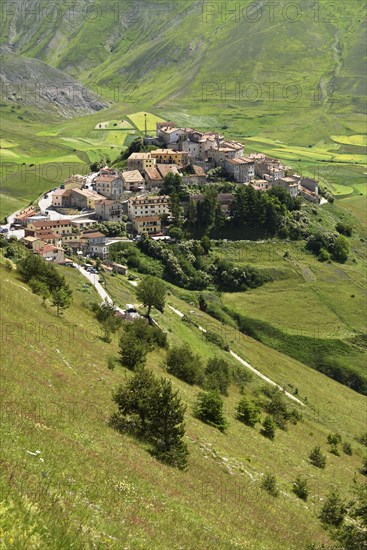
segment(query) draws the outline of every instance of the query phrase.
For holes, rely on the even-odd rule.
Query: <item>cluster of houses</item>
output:
[[[162,217],[170,218],[170,196],[159,194],[167,174],[181,175],[184,184],[191,186],[206,184],[209,170],[220,167],[228,179],[243,185],[252,185],[259,190],[268,190],[274,187],[284,187],[292,197],[301,196],[314,203],[319,202],[317,181],[294,174],[278,160],[260,153],[244,155],[244,145],[238,142],[225,140],[223,136],[213,132],[203,132],[190,128],[177,127],[173,121],[156,123],[156,136],[144,137],[145,144],[158,147],[149,151],[132,153],[127,160],[127,169],[122,171],[106,166],[94,177],[91,186],[86,185],[87,179],[80,176],[74,177],[52,193],[52,207],[63,214],[72,208],[82,212],[78,217],[51,221],[47,215],[40,215],[31,207],[19,213],[16,221],[25,227],[24,243],[35,252],[57,263],[64,262],[64,246],[68,246],[79,254],[108,258],[110,245],[117,241],[90,227],[97,223],[107,221],[119,222],[128,219],[131,235],[147,234],[155,238],[162,237]],[[218,200],[223,213],[227,214],[233,195],[229,193],[219,193]],[[196,203],[205,197],[200,193],[192,193],[189,200]]]
[[[25,245],[36,253],[42,255],[45,259],[60,263],[65,262],[65,247],[69,247],[76,253],[84,256],[89,255],[104,258],[108,258],[108,246],[117,240],[109,239],[102,233],[93,229],[88,229],[88,226],[95,224],[96,220],[89,219],[67,220],[69,219],[51,220],[47,219],[35,221],[30,219],[25,228],[25,235],[22,239]]]

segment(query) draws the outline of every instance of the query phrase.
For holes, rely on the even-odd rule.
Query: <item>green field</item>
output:
[[[162,120],[161,118],[154,115],[155,114],[141,112],[137,112],[129,115],[129,119],[140,132],[144,132],[145,128],[145,118],[146,120],[148,133],[155,135],[156,128],[155,125],[157,122],[161,122]]]
[[[362,448],[352,438],[365,428],[365,399],[303,365],[231,329],[225,333],[232,348],[262,372],[289,389],[298,388],[298,397],[306,403],[303,421],[286,432],[279,431],[273,443],[234,419],[234,409],[240,397],[239,389],[234,385],[225,399],[225,412],[230,424],[226,436],[193,418],[191,406],[199,389],[171,378],[188,406],[186,417],[190,462],[189,471],[183,473],[161,465],[146,452],[144,444],[114,431],[106,424],[113,409],[112,392],[130,373],[117,364],[114,371],[107,369],[107,357],[117,357],[117,340],[108,345],[101,340],[98,326],[85,305],[96,299],[93,290],[83,289],[84,279],[73,270],[62,269],[74,291],[74,304],[58,319],[50,306],[42,307],[40,298],[32,294],[16,275],[2,268],[2,297],[7,354],[2,353],[2,437],[12,441],[12,445],[2,446],[2,508],[6,513],[2,520],[2,545],[46,547],[58,542],[58,546],[156,548],[206,548],[214,546],[243,549],[278,549],[304,547],[306,543],[328,543],[328,537],[316,516],[326,493],[337,484],[344,496],[348,495],[354,479],[361,480],[357,470],[361,461]],[[157,320],[168,333],[170,343],[188,341],[204,359],[216,354],[227,355],[203,340],[200,330],[184,323],[167,307],[164,314],[153,312]],[[326,470],[317,470],[306,461],[310,449],[318,443],[327,452],[326,435],[336,431],[353,444],[353,456],[327,454]],[[199,320],[203,327],[222,332],[222,325],[172,294],[168,303]],[[291,483],[300,471],[309,479],[310,499],[305,505],[291,493]],[[276,500],[260,488],[261,476],[270,471],[277,476],[281,494]],[[135,302],[132,286],[123,278],[106,276],[108,281],[128,302]],[[148,367],[162,376],[163,351],[149,353]],[[262,383],[254,377],[246,384],[246,393],[252,395]],[[292,518],[292,529],[284,528]]]
[[[137,135],[144,132],[144,114],[147,113],[148,131],[154,133],[156,121],[169,119],[186,126],[215,130],[229,138],[243,140],[246,151],[261,151],[279,158],[303,174],[312,175],[327,185],[337,197],[343,198],[363,192],[366,171],[366,128],[363,114],[365,109],[363,4],[352,0],[340,10],[336,8],[330,20],[330,5],[325,1],[318,4],[320,12],[317,19],[309,2],[300,1],[302,15],[296,22],[283,16],[284,5],[274,6],[273,23],[265,17],[252,21],[245,14],[252,1],[245,0],[241,18],[228,15],[224,19],[220,2],[201,6],[191,0],[184,0],[178,5],[159,0],[158,9],[148,2],[131,13],[128,8],[118,8],[118,15],[109,1],[101,0],[100,5],[104,18],[86,18],[83,10],[77,13],[72,28],[58,12],[53,20],[44,19],[40,26],[29,20],[26,36],[19,34],[14,44],[18,57],[28,62],[30,57],[43,62],[44,76],[50,67],[50,80],[55,70],[64,71],[65,82],[70,75],[107,100],[109,107],[94,114],[63,119],[52,104],[49,111],[37,109],[37,103],[17,95],[15,100],[4,96],[2,126],[5,141],[1,151],[2,163],[64,162],[71,154],[86,165],[102,156],[115,156]],[[5,43],[14,43],[13,28],[21,28],[22,21],[17,10],[1,23]],[[108,36],[109,47],[95,40],[96,33]],[[9,213],[13,204],[3,199],[1,213]],[[129,10],[129,22],[121,36],[121,23]],[[288,47],[285,50],[278,36],[288,36]],[[13,198],[22,193],[22,189],[14,189]],[[59,182],[48,180],[46,188]],[[2,195],[10,197],[8,185]]]
[[[366,147],[367,145],[367,136],[365,135],[356,135],[346,136],[341,135],[343,136],[330,136],[335,142],[350,145],[348,144],[353,145]]]

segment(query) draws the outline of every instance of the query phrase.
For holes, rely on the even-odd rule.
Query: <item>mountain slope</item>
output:
[[[251,1],[230,4],[218,2],[203,3],[186,0],[136,3],[126,2],[113,3],[103,0],[92,4],[82,0],[71,9],[70,5],[42,7],[36,0],[27,3],[28,13],[20,0],[17,9],[2,19],[3,41],[25,56],[38,58],[76,78],[95,90],[99,89],[111,99],[129,83],[136,87],[136,98],[149,104],[180,99],[188,107],[195,101],[204,109],[205,98],[217,104],[240,104],[251,111],[256,105],[271,111],[280,110],[285,117],[288,110],[313,109],[346,115],[358,108],[363,108],[366,92],[363,54],[365,39],[364,4],[354,0],[342,5],[324,1],[317,3],[318,8],[303,0],[294,8],[283,0],[272,7],[261,1],[255,9]],[[220,88],[226,82],[227,90]],[[33,9],[34,15],[26,15]]]
[[[54,116],[60,116],[67,118],[94,113],[107,107],[108,103],[104,99],[89,91],[75,79],[57,69],[51,67],[45,63],[36,59],[24,57],[15,53],[3,46],[0,50],[0,61],[1,67],[0,80],[4,105],[19,105],[31,107]]]
[[[188,472],[180,472],[160,464],[151,457],[142,443],[113,431],[107,423],[113,409],[112,391],[131,374],[117,364],[113,372],[107,368],[107,357],[117,357],[117,338],[109,345],[101,340],[97,324],[85,304],[97,298],[92,290],[83,289],[84,279],[74,270],[62,270],[74,291],[74,303],[61,319],[49,307],[43,308],[39,297],[33,295],[14,273],[1,267],[3,317],[2,380],[2,440],[10,443],[2,446],[2,477],[1,481],[3,542],[21,548],[25,545],[42,548],[53,546],[87,548],[106,546],[113,548],[205,548],[212,547],[268,550],[304,548],[307,543],[328,543],[328,538],[316,516],[326,492],[337,483],[346,497],[354,479],[360,480],[361,446],[352,440],[365,428],[365,399],[295,361],[237,333],[233,333],[233,348],[263,372],[283,385],[298,387],[298,397],[306,402],[303,421],[286,432],[279,430],[273,443],[261,436],[258,429],[248,428],[234,419],[235,408],[241,396],[237,386],[231,386],[229,396],[225,398],[225,414],[230,424],[226,436],[192,417],[192,405],[199,390],[171,377],[186,404],[187,441],[190,449],[190,463]],[[183,323],[168,307],[164,314],[154,314],[168,333],[170,343],[188,341],[204,359],[216,353],[225,354],[203,339],[197,328]],[[352,442],[353,456],[327,454],[327,468],[320,471],[309,464],[307,457],[313,445],[320,444],[325,452],[327,434],[336,431]],[[310,499],[305,505],[291,493],[292,481],[300,472],[307,477],[310,487]],[[281,494],[276,500],[262,490],[260,485],[263,474],[269,472],[277,476]],[[149,354],[148,367],[158,374],[168,376],[161,367],[165,352],[157,351]],[[134,301],[131,284],[120,277],[112,279],[126,300]],[[253,379],[246,384],[246,394],[253,395],[259,388],[259,381]],[[188,306],[173,295],[168,302],[185,312]],[[202,321],[210,323],[211,330],[221,330],[220,324],[204,315]]]

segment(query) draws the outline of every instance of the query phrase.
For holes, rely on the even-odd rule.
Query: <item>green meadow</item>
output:
[[[233,384],[224,400],[224,411],[230,425],[225,435],[193,418],[192,406],[199,389],[167,375],[163,367],[165,352],[159,349],[148,354],[148,368],[157,374],[171,379],[186,404],[186,439],[191,454],[188,472],[180,472],[159,463],[150,456],[144,444],[109,427],[108,420],[114,409],[112,392],[132,374],[119,365],[117,336],[110,345],[102,341],[100,330],[87,305],[98,299],[92,287],[85,288],[85,279],[73,270],[60,268],[74,291],[74,303],[60,318],[22,283],[15,273],[1,267],[2,302],[4,306],[3,326],[7,352],[2,351],[2,437],[13,442],[2,449],[2,543],[7,547],[47,547],[57,542],[59,547],[99,547],[164,548],[182,546],[186,548],[208,548],[216,544],[223,548],[254,549],[303,548],[307,543],[326,544],[330,541],[316,516],[328,491],[337,485],[343,496],[348,497],[355,480],[362,480],[358,470],[363,449],[354,439],[365,427],[365,398],[304,365],[230,328],[224,334],[222,325],[173,293],[167,299],[167,303],[186,313],[192,320],[226,338],[234,351],[263,373],[292,392],[306,405],[302,408],[303,420],[286,431],[278,430],[273,443],[261,436],[258,428],[249,428],[235,420],[235,408],[241,396],[239,388]],[[170,344],[188,342],[204,360],[214,355],[224,357],[233,365],[233,359],[206,340],[195,325],[182,322],[167,306],[164,313],[154,312],[154,317],[167,333]],[[133,288],[124,277],[106,275],[107,286],[120,296],[119,301],[136,302]],[[337,431],[353,447],[353,456],[335,456],[328,451],[326,436]],[[292,482],[300,472],[308,479],[310,495],[306,504],[291,493]],[[327,456],[326,470],[318,470],[308,462],[308,453],[318,443]],[[280,492],[278,498],[271,497],[261,487],[262,476],[269,472],[276,475]],[[252,375],[245,384],[245,393],[251,397],[256,395],[264,382]],[[116,358],[114,371],[107,368],[108,359]]]

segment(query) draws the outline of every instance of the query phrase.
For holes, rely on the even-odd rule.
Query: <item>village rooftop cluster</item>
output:
[[[259,153],[245,155],[243,143],[227,140],[216,132],[203,132],[190,128],[177,127],[173,121],[156,123],[156,136],[145,136],[144,142],[152,151],[131,153],[127,161],[127,169],[122,171],[106,166],[91,179],[80,176],[73,177],[52,192],[52,209],[65,214],[70,208],[81,212],[77,215],[51,221],[47,211],[42,213],[31,207],[19,212],[14,222],[25,229],[24,243],[35,252],[56,263],[63,263],[65,254],[64,246],[68,245],[76,254],[109,259],[109,245],[121,239],[108,237],[100,231],[91,228],[94,224],[109,221],[121,223],[128,218],[127,231],[133,237],[145,234],[155,239],[165,238],[162,216],[169,220],[171,212],[170,196],[160,194],[167,174],[179,175],[189,190],[189,203],[202,201],[205,196],[194,187],[209,185],[208,172],[216,168],[221,168],[227,179],[240,185],[252,185],[255,189],[265,191],[275,187],[284,187],[292,197],[300,196],[309,201],[319,204],[318,184],[316,180],[293,174],[291,168],[285,166],[278,160]],[[228,216],[229,206],[233,198],[233,193],[219,193],[218,199],[222,212]]]

